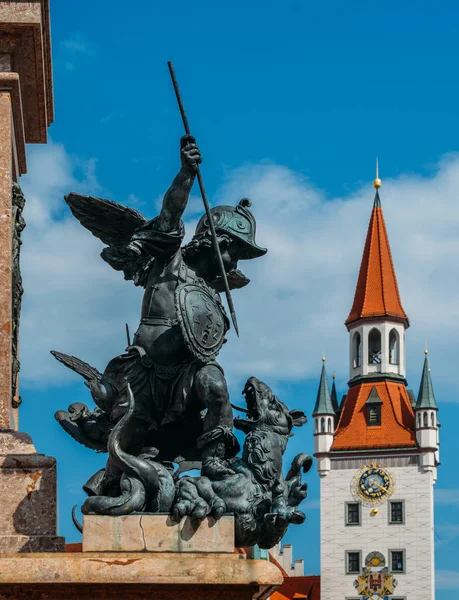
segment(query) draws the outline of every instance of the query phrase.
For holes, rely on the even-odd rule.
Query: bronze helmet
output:
[[[236,207],[228,206],[218,206],[211,209],[211,213],[216,232],[223,232],[227,233],[243,242],[243,246],[245,250],[244,254],[240,259],[250,259],[262,256],[267,253],[267,249],[259,246],[255,243],[256,224],[255,217],[248,209],[251,205],[251,201],[245,198],[240,201]],[[210,235],[209,223],[206,214],[199,221],[196,228],[195,234],[193,239],[199,239]]]

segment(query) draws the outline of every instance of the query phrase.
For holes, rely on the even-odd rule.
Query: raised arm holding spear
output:
[[[198,164],[196,173],[201,194],[211,233],[214,251],[217,259],[227,301],[230,312],[233,325],[237,335],[239,335],[238,325],[234,305],[229,287],[226,273],[223,262],[211,213],[200,169]],[[190,130],[180,91],[172,62],[168,61],[168,66],[178,104],[186,134],[190,136]]]

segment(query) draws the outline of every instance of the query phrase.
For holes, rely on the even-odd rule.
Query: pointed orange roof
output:
[[[347,326],[360,319],[386,317],[404,321],[407,328],[409,324],[408,318],[402,306],[401,302],[385,224],[379,196],[377,188],[364,249],[352,308],[345,322]]]
[[[386,381],[368,382],[362,383],[351,387],[346,397],[334,438],[332,450],[355,450],[372,448],[415,447],[416,443],[414,414],[405,384]],[[366,404],[375,398],[381,405],[381,424],[377,426],[368,426],[366,415]]]

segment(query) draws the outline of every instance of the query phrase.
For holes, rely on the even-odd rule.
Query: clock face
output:
[[[392,476],[388,470],[378,465],[371,465],[370,467],[365,466],[355,474],[352,484],[352,491],[355,498],[364,504],[374,506],[384,502],[393,494],[394,485]]]

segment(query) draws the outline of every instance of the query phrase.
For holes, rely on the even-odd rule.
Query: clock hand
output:
[[[375,482],[373,482],[371,483],[380,489],[385,492],[387,492],[387,489]]]

